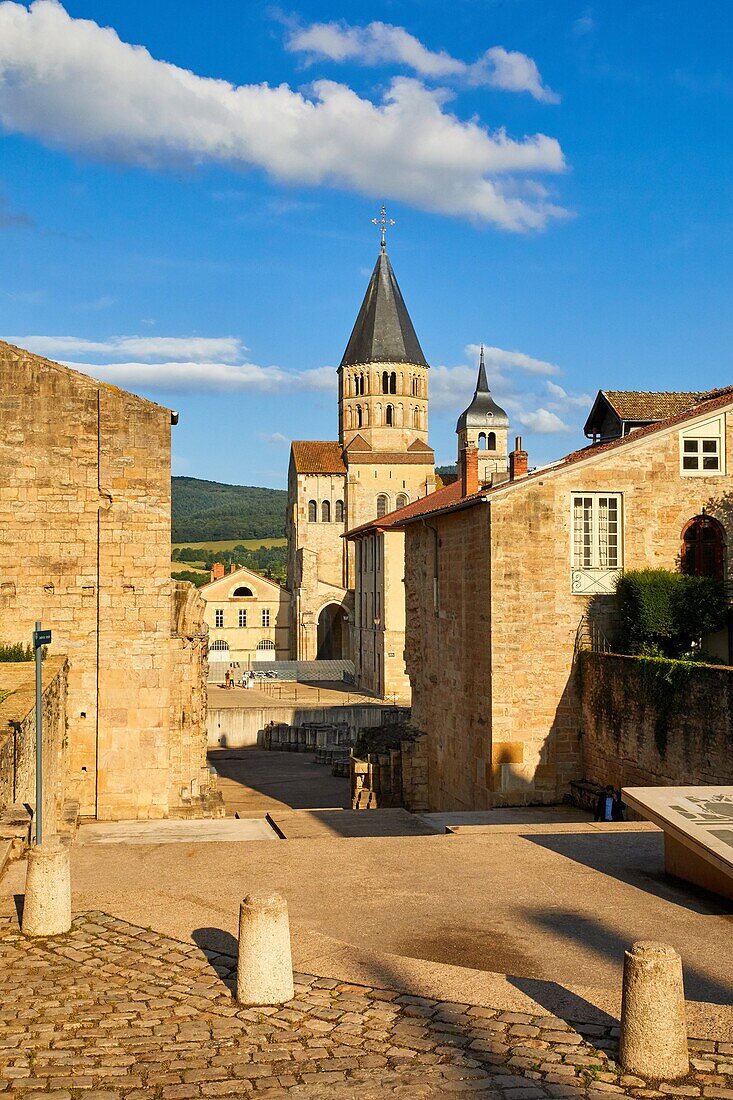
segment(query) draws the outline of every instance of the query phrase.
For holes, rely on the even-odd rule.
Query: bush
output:
[[[35,658],[33,646],[30,643],[25,645],[21,643],[5,644],[0,643],[0,662],[5,663],[15,663],[33,661]]]
[[[726,623],[726,607],[723,583],[712,578],[691,576],[662,569],[646,569],[626,572],[619,577],[616,588],[616,598],[620,621],[620,648],[626,653],[674,658],[687,657],[704,635],[721,629]]]
[[[196,587],[200,587],[209,582],[210,576],[204,573],[198,573],[193,571],[183,570],[184,571],[172,572],[172,579],[179,581],[184,581],[189,582]]]

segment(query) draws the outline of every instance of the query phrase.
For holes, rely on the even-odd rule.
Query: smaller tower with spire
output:
[[[478,468],[479,483],[484,484],[506,479],[508,468],[508,439],[509,419],[506,412],[494,400],[488,384],[483,345],[481,345],[477,383],[472,402],[459,418],[456,429],[458,437],[458,461],[460,470],[462,452],[468,447],[478,448]]]

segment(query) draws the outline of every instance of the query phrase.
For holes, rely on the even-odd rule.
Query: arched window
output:
[[[237,587],[231,595],[236,598],[247,597],[252,597],[253,593],[251,589],[245,586],[241,586]]]
[[[317,522],[318,515],[317,514],[317,502],[314,500],[310,500],[308,504],[308,518],[309,522]]]
[[[344,522],[344,502],[341,500],[337,500],[335,504],[335,522],[340,523]]]
[[[405,494],[399,494],[396,499],[396,508],[399,509],[406,506],[409,502],[409,497]]]
[[[682,534],[681,566],[683,574],[712,577],[722,580],[724,576],[725,546],[724,532],[720,523],[711,516],[701,515],[693,518],[685,527]]]
[[[478,436],[478,449],[483,450],[487,448],[487,440],[486,433],[480,432]]]
[[[385,395],[389,393],[389,372],[384,371],[382,375],[382,391]]]
[[[419,408],[415,407],[413,411],[413,428],[419,429],[420,424],[419,421]]]
[[[257,650],[274,651],[276,648],[275,641],[270,640],[261,640],[257,645]]]
[[[324,500],[321,505],[321,516],[322,522],[330,522],[331,514],[331,510],[330,501]]]
[[[487,443],[488,449],[493,451],[496,450],[496,435],[493,431],[488,434],[488,441]]]
[[[383,494],[380,494],[377,499],[377,518],[383,518],[387,513],[389,509],[389,501],[387,495]]]
[[[394,410],[392,404],[386,406],[385,415],[385,421],[386,425],[391,426],[394,424]]]
[[[397,377],[396,372],[392,372],[390,376],[390,389],[389,391],[392,395],[397,393]]]
[[[356,427],[362,427],[362,409],[360,405],[356,407],[357,423]]]
[[[359,374],[357,381],[357,391],[358,395],[364,395],[364,374]]]
[[[221,652],[229,652],[229,646],[227,641],[221,640],[216,640],[211,643],[210,648],[209,646],[210,651]]]

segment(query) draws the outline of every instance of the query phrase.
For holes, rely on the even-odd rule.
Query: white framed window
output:
[[[683,476],[711,476],[725,474],[725,416],[723,415],[680,432],[680,471]]]
[[[616,576],[623,566],[623,544],[622,495],[605,493],[574,493],[571,499],[571,542],[572,592],[580,594],[613,592]]]
[[[224,611],[221,609],[215,609],[215,627],[219,628],[223,628],[224,624]]]
[[[241,607],[238,611],[238,624],[239,628],[247,627],[247,609],[241,609]]]
[[[261,623],[263,627],[270,627],[270,609],[264,608],[261,612]]]

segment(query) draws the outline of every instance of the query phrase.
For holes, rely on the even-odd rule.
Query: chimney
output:
[[[238,566],[233,562],[231,562],[229,572],[233,573],[237,570]]]
[[[478,448],[471,446],[466,446],[461,453],[460,473],[462,486],[462,496],[465,497],[477,493],[479,488],[478,469]]]
[[[515,447],[509,456],[509,476],[511,481],[517,480],[527,476],[528,470],[528,452],[522,449],[522,436],[515,437]]]
[[[222,579],[225,575],[225,563],[217,562],[212,565],[211,572],[211,581]]]

